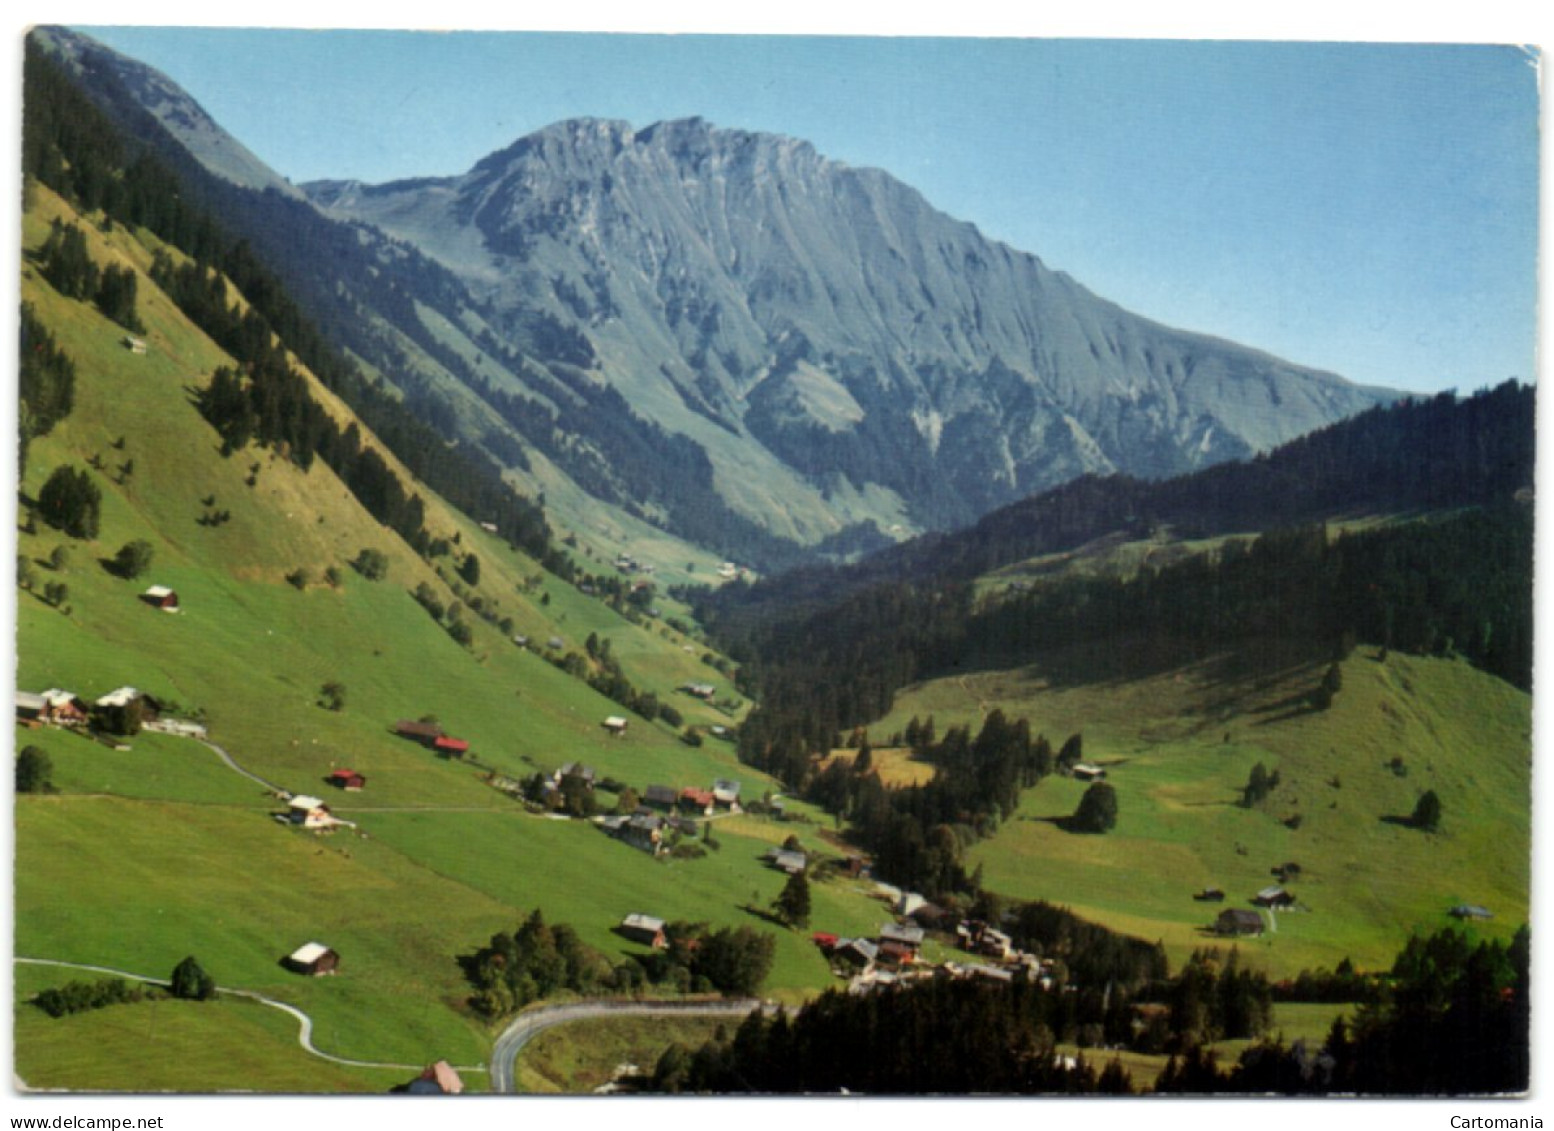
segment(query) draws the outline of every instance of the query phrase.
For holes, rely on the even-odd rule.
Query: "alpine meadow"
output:
[[[467,1094],[1520,1097],[1534,1088],[1531,1001],[1537,84],[1515,49],[1487,47],[1123,42],[1109,63],[1084,42],[35,27],[24,39],[14,687],[13,1076],[17,1094]],[[1161,314],[1137,314],[1078,281],[1089,270],[1161,298]],[[1006,234],[1050,231],[1070,267],[1015,248]],[[1128,268],[1131,211],[1166,252]],[[400,103],[369,95],[391,67],[419,74]],[[445,139],[415,124],[423,101],[450,98]],[[1448,149],[1481,166],[1422,189]],[[1157,118],[1130,103],[1131,83],[1156,84]],[[244,54],[278,68],[274,84],[248,81]],[[316,90],[285,76],[329,57]],[[1239,345],[1240,325],[1294,336]],[[432,168],[458,140],[468,169]],[[1412,346],[1446,340],[1427,373]]]

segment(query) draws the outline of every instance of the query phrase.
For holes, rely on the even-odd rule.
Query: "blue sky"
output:
[[[1364,382],[1425,391],[1535,376],[1539,105],[1533,56],[1514,46],[962,38],[369,32],[79,27],[177,80],[227,129],[294,182],[336,176],[372,181],[458,173],[516,138],[566,116],[615,117],[640,125],[681,116],[806,138],[829,158],[888,169],[945,211],[1071,275],[1103,296],[1167,324],[1217,334]]]

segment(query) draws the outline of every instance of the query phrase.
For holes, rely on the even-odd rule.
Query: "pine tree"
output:
[[[132,580],[141,576],[150,569],[154,555],[153,547],[145,540],[134,540],[121,547],[114,558],[114,569],[120,576]]]
[[[804,873],[800,871],[792,874],[773,905],[775,912],[781,920],[791,927],[803,928],[808,926],[811,913],[811,894],[808,881]]]
[[[51,779],[52,771],[52,763],[47,753],[35,746],[30,745],[23,748],[17,756],[15,767],[15,788],[17,793],[44,793],[54,791]]]
[[[1105,782],[1096,782],[1087,789],[1072,819],[1073,826],[1081,832],[1104,833],[1115,826],[1118,813],[1118,805],[1114,788]]]
[[[1430,833],[1438,830],[1442,815],[1442,805],[1435,791],[1429,790],[1420,796],[1410,819],[1410,824],[1414,827]]]
[[[216,996],[216,986],[214,978],[205,972],[194,956],[189,956],[180,962],[173,971],[170,981],[170,989],[174,997],[190,1000],[208,1000]]]

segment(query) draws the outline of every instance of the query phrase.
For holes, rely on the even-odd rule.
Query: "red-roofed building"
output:
[[[436,738],[433,742],[433,748],[439,752],[452,757],[462,757],[470,749],[470,743],[464,740],[443,735]]]
[[[684,811],[700,813],[705,816],[711,816],[715,811],[716,805],[713,791],[689,787],[682,789],[679,798],[679,806]]]
[[[331,772],[325,780],[330,784],[347,791],[361,791],[365,786],[366,780],[365,776],[353,770],[343,768]]]

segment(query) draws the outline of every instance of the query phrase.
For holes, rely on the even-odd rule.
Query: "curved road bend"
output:
[[[734,999],[725,1001],[697,1002],[660,1001],[587,1001],[542,1007],[522,1014],[503,1031],[494,1045],[490,1068],[490,1090],[494,1093],[514,1093],[518,1091],[516,1080],[516,1057],[526,1043],[550,1027],[575,1021],[615,1016],[716,1016],[743,1017],[763,1004],[755,999]]]

